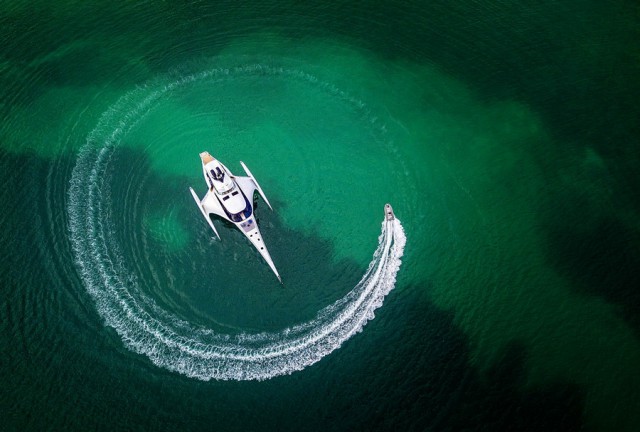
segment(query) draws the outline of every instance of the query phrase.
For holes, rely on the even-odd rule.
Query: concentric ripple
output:
[[[232,68],[215,68],[141,86],[125,95],[104,114],[81,150],[70,183],[68,208],[72,243],[77,265],[86,288],[94,300],[98,311],[108,325],[114,328],[128,348],[147,357],[156,365],[200,380],[262,380],[299,370],[317,362],[363,328],[382,304],[385,297],[394,287],[406,240],[400,220],[383,221],[377,247],[368,268],[359,283],[342,298],[319,311],[314,319],[273,332],[227,334],[192,323],[161,307],[143,291],[132,263],[127,263],[116,236],[108,172],[110,163],[126,135],[162,98],[170,96],[175,90],[204,81],[216,82],[238,75],[279,75],[310,82],[322,87],[335,97],[346,100],[363,108],[362,104],[334,86],[320,82],[313,76],[299,70],[253,64]]]

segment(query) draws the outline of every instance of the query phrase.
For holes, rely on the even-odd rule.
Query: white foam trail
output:
[[[81,151],[71,179],[69,193],[69,209],[71,240],[80,275],[106,324],[114,328],[128,348],[147,357],[156,365],[202,380],[216,379],[225,380],[262,380],[303,369],[340,347],[345,341],[361,330],[383,303],[385,297],[394,287],[406,240],[400,220],[383,221],[377,248],[363,278],[346,296],[321,310],[313,320],[273,333],[227,335],[193,325],[160,308],[153,300],[142,293],[135,278],[127,268],[114,235],[110,214],[110,198],[106,172],[109,161],[121,139],[163,95],[178,87],[203,79],[229,74],[229,69],[216,69],[180,78],[168,84],[153,88],[145,86],[128,93],[103,115]],[[234,68],[233,73],[265,72],[283,74],[315,82],[313,77],[303,73],[251,64],[243,69]],[[349,97],[344,92],[327,86],[328,90],[340,97]]]

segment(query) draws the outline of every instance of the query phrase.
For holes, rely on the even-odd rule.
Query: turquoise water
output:
[[[530,5],[493,2],[452,5],[447,2],[284,4],[194,3],[110,4],[10,2],[0,7],[0,161],[2,165],[2,327],[1,410],[5,429],[262,430],[637,430],[640,424],[640,324],[637,268],[640,261],[638,166],[639,30],[635,6],[577,2]],[[222,240],[215,239],[187,193],[189,185],[204,195],[198,152],[207,150],[240,174],[240,159],[249,166],[274,206],[273,212],[258,198],[256,212],[266,244],[283,279],[283,286],[235,228],[216,221]],[[391,202],[399,222],[383,224],[383,205]]]

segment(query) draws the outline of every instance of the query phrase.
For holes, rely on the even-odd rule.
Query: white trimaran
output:
[[[202,163],[203,174],[209,190],[201,201],[197,195],[191,187],[189,189],[203,216],[219,239],[221,239],[209,215],[214,214],[234,224],[250,241],[265,260],[280,282],[281,278],[263,241],[253,210],[253,198],[256,189],[268,206],[273,210],[266,196],[248,168],[242,161],[240,163],[248,176],[234,176],[226,166],[206,152],[201,152],[200,156]]]

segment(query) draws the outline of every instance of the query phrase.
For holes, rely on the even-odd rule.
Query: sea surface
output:
[[[0,430],[307,431],[640,431],[640,10],[635,2],[558,1],[189,1],[110,2],[6,0],[0,3],[0,252]],[[216,238],[198,211],[187,188],[206,193],[198,153],[208,151],[238,175],[246,162],[273,205],[273,212],[256,194],[256,213],[265,242],[282,277],[282,285],[235,227],[214,219],[222,240]],[[392,204],[397,220],[384,221],[384,204]]]

